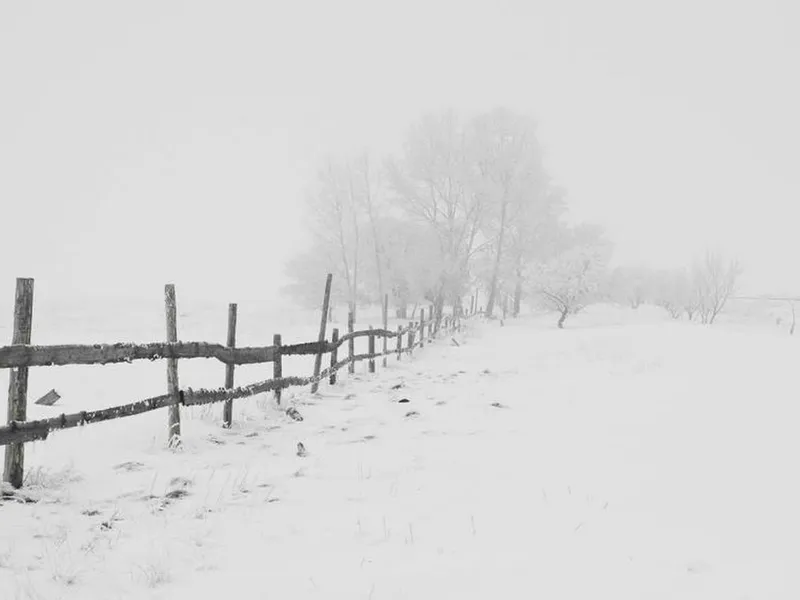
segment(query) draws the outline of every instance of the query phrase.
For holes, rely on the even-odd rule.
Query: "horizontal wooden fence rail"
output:
[[[212,358],[226,364],[238,365],[268,363],[275,361],[275,346],[234,348],[206,342],[157,342],[141,344],[123,343],[113,344],[40,346],[36,345],[13,345],[0,347],[0,368],[82,365],[100,365],[120,363],[130,363],[137,360],[144,360]],[[332,348],[332,342],[307,342],[298,344],[281,346],[280,355],[313,355],[330,352]],[[373,335],[391,338],[398,336],[397,332],[376,329],[360,331],[342,336],[338,342],[339,346],[351,339]],[[407,327],[400,335],[407,332]]]
[[[314,394],[320,382],[327,379],[331,385],[335,384],[337,371],[347,367],[349,373],[354,373],[354,363],[369,360],[368,372],[375,372],[375,358],[383,357],[382,365],[386,367],[388,356],[395,355],[398,360],[436,338],[442,332],[461,330],[462,320],[483,314],[471,299],[469,313],[455,309],[452,315],[436,314],[432,305],[427,313],[421,308],[419,318],[393,331],[388,329],[388,295],[384,296],[382,304],[382,328],[355,331],[352,311],[348,316],[348,332],[342,336],[336,328],[330,341],[325,338],[331,283],[329,274],[326,284],[318,341],[283,345],[280,334],[274,334],[272,346],[254,347],[235,347],[236,304],[229,305],[227,345],[204,342],[181,342],[177,337],[175,289],[171,284],[165,286],[165,302],[167,325],[167,341],[148,343],[33,345],[29,333],[32,320],[33,280],[17,279],[13,344],[0,348],[0,369],[11,369],[12,381],[9,396],[10,407],[7,426],[0,426],[0,446],[7,446],[4,478],[17,488],[23,484],[24,443],[47,439],[50,432],[133,416],[165,408],[169,410],[170,448],[180,444],[180,406],[197,406],[224,402],[223,427],[231,427],[233,401],[272,391],[279,406],[282,390],[289,387],[311,385]],[[131,363],[139,360],[167,360],[167,393],[104,409],[84,411],[31,421],[26,420],[28,367]],[[217,389],[180,388],[178,377],[178,359],[215,359],[226,365],[225,387]],[[234,366],[241,365],[273,363],[273,378],[234,388]],[[284,377],[282,358],[292,356],[315,356],[314,374],[309,377]],[[356,355],[354,341],[359,338],[367,338],[369,352]],[[321,369],[322,357],[330,353],[329,368]],[[390,350],[388,339],[397,339]],[[378,339],[382,341],[381,350],[376,351]]]

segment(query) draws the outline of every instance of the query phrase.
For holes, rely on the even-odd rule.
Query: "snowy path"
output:
[[[176,455],[127,443],[124,455],[98,453],[91,466],[78,459],[70,482],[45,481],[50,488],[41,504],[0,506],[0,598],[135,598],[184,600],[228,596],[243,600],[269,598],[483,598],[744,599],[800,597],[800,494],[795,467],[800,453],[796,424],[800,418],[792,380],[800,355],[794,339],[665,323],[596,327],[587,319],[562,332],[536,321],[481,327],[458,348],[441,342],[375,376],[360,375],[299,406],[307,420],[294,424],[274,412],[226,433],[202,420],[194,421],[185,452]],[[163,495],[174,488],[189,492],[162,507]],[[74,435],[103,437],[100,426]],[[296,456],[296,442],[303,442],[309,455]],[[144,418],[126,426],[147,427]]]

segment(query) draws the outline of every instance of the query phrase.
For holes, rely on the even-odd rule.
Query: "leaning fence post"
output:
[[[355,364],[354,360],[355,352],[355,343],[352,335],[354,332],[354,315],[351,309],[348,313],[348,334],[352,334],[348,341],[348,374],[354,374],[355,370]]]
[[[369,368],[369,373],[375,373],[375,362],[374,358],[375,354],[375,338],[372,325],[369,326],[368,347],[368,352],[370,356],[368,370]]]
[[[413,321],[409,323],[409,340],[408,353],[412,355],[413,351],[415,342],[415,333],[416,325]]]
[[[326,328],[329,312],[332,277],[332,273],[327,275],[323,301],[320,326],[318,340],[320,347],[315,359],[314,372],[314,380],[311,389],[312,394],[317,392],[319,387],[319,375],[321,371],[321,367],[323,352],[322,346],[325,341]]]
[[[274,334],[273,339],[274,352],[273,359],[273,379],[282,379],[282,356],[281,351],[282,339],[281,334]],[[282,386],[278,385],[274,390],[274,396],[277,406],[281,405]]]
[[[424,348],[425,338],[425,309],[421,307],[420,312],[420,318],[419,327],[420,337],[419,335],[420,348]]]
[[[33,300],[34,280],[29,278],[17,278],[16,283],[12,344],[30,345],[31,340],[33,309]],[[9,371],[9,389],[7,414],[9,423],[13,421],[26,421],[27,414],[28,367],[18,367]],[[24,476],[24,443],[15,443],[7,446],[5,452],[4,472],[3,479],[9,483],[13,488],[18,489],[22,487]]]
[[[236,303],[229,304],[228,317],[227,344],[228,348],[235,348],[236,343],[237,307]],[[230,428],[232,425],[233,400],[226,400],[224,404],[223,413],[223,428]],[[232,362],[225,365],[225,389],[231,389],[234,387],[234,378],[235,364]]]
[[[174,358],[167,358],[167,373],[168,391],[174,402],[169,408],[168,425],[168,445],[171,449],[181,445],[181,426],[179,396],[180,392],[178,373],[178,360]],[[178,341],[177,330],[177,314],[175,288],[174,284],[166,284],[165,289],[165,298],[167,342],[174,343]]]
[[[385,294],[383,304],[383,326],[384,332],[382,335],[383,339],[382,350],[383,354],[382,363],[383,367],[386,368],[388,364],[387,350],[388,340],[387,336],[388,326],[388,294]]]
[[[335,367],[338,360],[338,350],[339,332],[338,328],[334,328],[332,334],[332,347],[330,355],[330,368],[331,370],[329,378],[329,385],[336,385],[336,372]]]
[[[401,325],[397,325],[397,340],[396,345],[397,361],[401,360],[402,348],[402,341],[403,334]]]

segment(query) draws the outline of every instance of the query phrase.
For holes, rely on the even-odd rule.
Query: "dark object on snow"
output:
[[[492,408],[493,407],[500,408],[508,408],[507,406],[502,404],[499,402],[493,402],[495,403],[491,403]]]
[[[39,399],[34,402],[38,405],[51,406],[57,402],[61,398],[59,394],[53,389]]]
[[[145,468],[145,464],[137,461],[129,461],[118,464],[113,467],[116,470],[122,470],[131,472],[135,471],[139,471]]]
[[[460,347],[460,345],[457,340],[453,337],[451,337],[451,341],[455,346]]]
[[[402,398],[398,400],[398,403],[408,403],[411,401],[407,398]]]
[[[419,413],[416,411],[410,411],[406,413],[405,417],[414,417],[419,416]]]
[[[297,456],[302,457],[303,457],[307,456],[307,452],[305,447],[303,443],[298,441],[297,446]]]
[[[403,386],[402,382],[397,384],[392,386],[391,387],[392,390],[396,390],[402,388]]]
[[[293,407],[289,407],[286,411],[286,414],[295,421],[303,421],[303,417],[302,416],[297,409]]]
[[[181,488],[177,488],[169,491],[165,494],[165,499],[178,499],[183,498],[189,495],[189,492],[185,489]]]

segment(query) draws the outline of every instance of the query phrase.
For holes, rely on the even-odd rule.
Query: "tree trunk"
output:
[[[486,316],[491,318],[496,300],[498,281],[506,226],[507,210],[508,202],[504,195],[501,207],[500,230],[498,236],[498,245],[495,258],[495,263],[493,269],[486,309]]]
[[[435,331],[438,331],[441,320],[443,314],[445,302],[445,293],[443,292],[438,295],[434,304],[434,315],[433,315]]]
[[[516,283],[514,292],[513,311],[513,317],[518,318],[521,311],[522,285],[522,283],[519,278]]]
[[[568,315],[568,311],[566,309],[562,309],[561,312],[560,317],[557,324],[559,329],[563,329],[564,327],[564,323]]]
[[[379,296],[382,300],[385,296],[383,277],[383,271],[381,259],[381,251],[379,237],[374,218],[371,195],[369,189],[368,173],[365,168],[365,174],[367,189],[367,203],[368,213],[373,239],[374,255],[378,285]]]
[[[348,312],[352,314],[353,316],[353,320],[355,321],[357,317],[357,306],[354,300],[351,300],[348,304]]]

